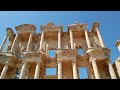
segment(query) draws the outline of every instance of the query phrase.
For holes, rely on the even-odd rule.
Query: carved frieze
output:
[[[87,51],[87,55],[90,57],[96,58],[100,60],[108,58],[110,58],[110,49],[106,48],[99,48],[97,49],[92,49]]]
[[[68,49],[64,50],[58,50],[56,51],[57,57],[59,60],[75,60],[76,58],[77,53],[76,50],[73,50]]]

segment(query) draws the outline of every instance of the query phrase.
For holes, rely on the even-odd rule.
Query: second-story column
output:
[[[27,62],[25,61],[23,61],[23,63],[20,75],[19,79],[24,79],[25,77],[26,66]]]
[[[91,48],[90,40],[89,39],[87,30],[83,31],[85,32],[85,36],[88,48],[88,49]]]
[[[58,49],[61,49],[61,30],[58,30]]]
[[[49,56],[49,46],[50,45],[46,44],[46,55]]]
[[[42,31],[41,37],[39,50],[42,50],[42,46],[44,38],[44,31]]]
[[[14,39],[13,43],[11,47],[11,53],[13,51],[14,47],[15,44],[19,35],[20,34],[16,34],[15,38]]]
[[[105,48],[105,46],[101,36],[99,31],[96,27],[97,34],[99,39],[100,44],[102,48]]]
[[[27,49],[25,50],[29,51],[30,49],[30,45],[32,41],[32,39],[33,33],[30,33],[29,40],[28,39]]]
[[[69,30],[70,35],[70,39],[71,49],[74,49],[73,37],[73,35],[72,30]]]
[[[58,60],[57,62],[58,64],[58,79],[62,79],[62,60]]]
[[[8,69],[8,60],[5,64],[5,65],[0,76],[0,79],[4,79]]]
[[[78,74],[77,70],[76,61],[74,61],[72,62],[73,68],[73,79],[78,79]]]
[[[3,41],[0,47],[0,52],[1,52],[5,44],[8,37],[8,34],[5,35],[7,36],[5,36]]]

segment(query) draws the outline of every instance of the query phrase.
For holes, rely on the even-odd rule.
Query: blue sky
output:
[[[0,11],[0,44],[1,44],[4,37],[6,33],[6,28],[11,27],[16,33],[15,26],[22,24],[32,24],[36,25],[37,29],[36,32],[40,32],[40,25],[45,25],[49,22],[53,21],[55,25],[59,25],[62,24],[64,28],[64,31],[67,31],[67,25],[72,24],[77,21],[77,22],[81,23],[85,23],[88,24],[88,29],[90,30],[92,26],[92,23],[98,21],[96,22],[100,22],[100,27],[99,29],[104,42],[106,47],[110,48],[111,50],[111,56],[112,64],[117,57],[118,57],[119,53],[119,52],[116,46],[115,45],[116,40],[120,39],[120,11]]]

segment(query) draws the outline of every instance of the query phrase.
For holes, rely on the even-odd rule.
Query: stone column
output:
[[[1,74],[0,79],[4,79],[8,69],[8,63],[7,61],[3,69]]]
[[[39,50],[42,50],[42,46],[44,38],[44,31],[42,31],[40,44]]]
[[[24,63],[23,63],[20,75],[19,79],[24,79],[25,77],[26,66],[27,62],[25,60]]]
[[[119,53],[120,51],[120,44],[118,47]]]
[[[90,40],[89,39],[87,30],[83,31],[85,32],[85,36],[88,48],[88,49],[91,48]]]
[[[115,62],[115,63],[117,70],[119,78],[120,80],[120,63],[117,59]]]
[[[58,49],[61,49],[61,30],[58,30]]]
[[[76,44],[74,42],[74,48],[76,48]]]
[[[15,44],[19,35],[20,34],[16,34],[15,38],[14,39],[13,43],[11,47],[11,53],[13,51],[14,47]]]
[[[99,31],[96,27],[97,34],[99,39],[100,44],[102,48],[105,48],[105,46],[101,36]]]
[[[69,30],[70,36],[70,37],[71,49],[74,49],[73,37],[72,30]]]
[[[24,50],[23,49],[23,44],[24,43],[20,42],[20,51]]]
[[[46,46],[46,55],[49,56],[49,47],[47,43]]]
[[[29,40],[28,39],[27,49],[25,50],[29,51],[30,45],[32,41],[32,39],[33,33],[30,33]]]
[[[37,62],[37,63],[35,71],[34,79],[39,79],[40,67],[40,62]]]
[[[92,59],[92,64],[95,77],[95,79],[100,79],[100,77],[98,69],[96,62],[96,59]]]
[[[58,60],[58,79],[62,79],[62,61],[60,60]]]
[[[118,41],[115,43],[115,46],[117,46],[120,53],[120,40],[116,40]]]
[[[0,48],[0,52],[1,52],[4,46],[4,44],[5,44],[8,37],[8,34],[5,35],[7,36],[5,36]]]
[[[111,63],[109,61],[108,63],[109,70],[111,78],[112,79],[117,79],[115,72]]]
[[[78,75],[76,63],[75,61],[72,62],[73,68],[73,79],[78,79]]]

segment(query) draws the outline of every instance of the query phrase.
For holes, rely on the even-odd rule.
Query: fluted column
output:
[[[58,60],[58,79],[62,79],[62,61],[60,60]]]
[[[69,30],[70,36],[70,37],[71,49],[74,49],[73,37],[72,30]]]
[[[61,49],[61,30],[58,30],[58,49]]]
[[[109,70],[111,78],[112,79],[117,79],[115,72],[111,63],[109,61],[108,63]]]
[[[29,40],[28,39],[27,49],[25,50],[29,51],[30,45],[32,41],[32,39],[33,33],[30,33]]]
[[[37,62],[37,63],[35,71],[34,79],[39,79],[40,67],[40,62]]]
[[[1,74],[0,79],[4,79],[8,69],[8,63],[7,61],[3,69]]]
[[[91,48],[90,40],[89,39],[87,30],[83,31],[85,32],[85,36],[88,48],[88,49]]]
[[[40,44],[39,50],[42,50],[42,46],[44,38],[44,31],[42,31]]]
[[[8,34],[5,35],[7,36],[5,36],[0,48],[0,52],[1,52],[5,44],[8,37]]]
[[[95,79],[100,79],[100,77],[98,69],[96,62],[96,59],[92,59],[92,64],[95,77]]]
[[[11,53],[13,51],[14,47],[15,44],[19,35],[20,34],[16,34],[15,38],[14,39],[13,43],[11,47]]]
[[[78,79],[78,75],[76,63],[75,61],[72,62],[73,68],[73,79]]]
[[[105,48],[105,46],[101,36],[99,30],[96,28],[97,33],[99,40],[101,47]]]
[[[24,79],[25,77],[26,66],[27,62],[25,61],[24,60],[22,67],[19,79]]]

